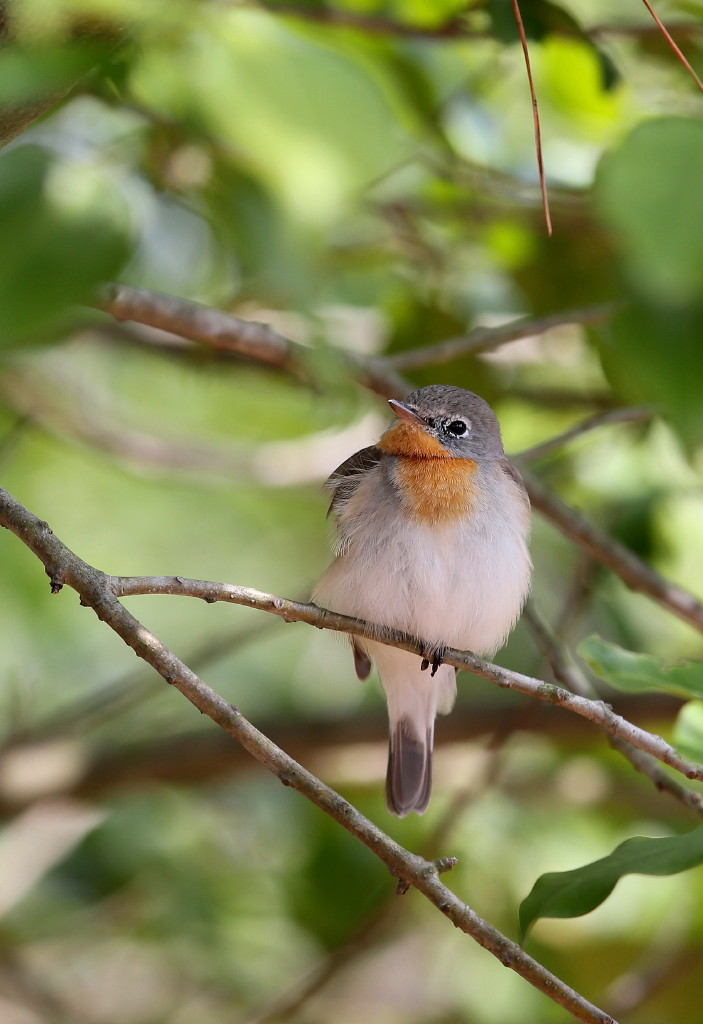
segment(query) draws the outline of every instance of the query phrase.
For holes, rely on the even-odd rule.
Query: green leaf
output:
[[[0,55],[0,100],[3,105],[24,104],[33,100],[41,102],[48,96],[54,95],[58,98],[105,56],[104,50],[97,41],[76,40],[70,43],[64,40],[60,45],[42,47],[25,51],[6,48]]]
[[[690,448],[703,442],[703,404],[700,399],[700,382],[703,378],[703,306],[699,304],[685,307],[637,302],[617,311],[600,337],[600,349],[604,369],[611,383],[626,402],[655,404],[662,409]]]
[[[102,173],[89,164],[64,160],[39,147],[23,145],[0,157],[0,251],[13,256],[0,261],[0,347],[31,341],[45,341],[55,332],[65,327],[72,307],[88,299],[98,284],[116,275],[128,255],[128,229],[125,205],[117,189]]]
[[[604,155],[597,170],[594,194],[596,209],[621,251],[632,286],[643,296],[676,303],[698,298],[703,287],[703,195],[696,175],[690,171],[703,165],[703,121],[678,117],[652,120],[637,127],[618,147]]]
[[[606,857],[570,871],[547,873],[539,878],[519,909],[520,934],[522,942],[535,920],[546,917],[565,918],[581,916],[593,910],[605,900],[622,876],[629,874],[663,876],[679,873],[703,863],[703,825],[684,835],[659,838],[635,837],[624,842]]]
[[[696,761],[703,762],[703,702],[698,700],[690,700],[680,710],[675,721],[673,733],[673,740],[676,747],[683,755]]]
[[[265,12],[239,9],[203,18],[202,28],[174,52],[173,40],[166,38],[162,48],[152,47],[136,68],[133,85],[140,102],[173,118],[194,120],[219,139],[225,139],[298,220],[317,229],[326,228],[357,192],[409,154],[407,141],[395,115],[409,109],[392,79],[379,63],[370,68],[368,59],[361,59],[342,45],[318,45],[314,31],[294,30]]]
[[[592,635],[581,642],[576,650],[598,677],[617,689],[627,693],[660,692],[686,697],[703,697],[703,662],[685,661],[666,666],[663,661],[653,655],[632,652],[604,640],[597,635]]]

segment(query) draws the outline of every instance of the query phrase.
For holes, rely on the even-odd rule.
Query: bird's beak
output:
[[[427,425],[421,417],[404,404],[394,399],[390,399],[389,404],[397,417],[415,426],[419,426],[426,429]]]

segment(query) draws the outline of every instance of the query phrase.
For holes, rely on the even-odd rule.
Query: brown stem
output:
[[[531,99],[533,118],[533,125],[538,173],[545,221],[548,235],[552,236],[552,226],[542,153],[541,133],[538,104],[531,67],[528,45],[520,10],[518,0],[512,0],[513,13],[517,24],[521,45],[523,52]]]

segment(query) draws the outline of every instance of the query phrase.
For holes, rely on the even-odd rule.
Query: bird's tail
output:
[[[431,795],[432,771],[433,728],[427,729],[422,737],[416,734],[413,724],[406,718],[402,718],[391,725],[386,783],[386,802],[389,811],[402,818],[412,810],[420,814],[426,810]]]
[[[381,645],[374,645],[373,654],[387,699],[389,718],[389,755],[386,782],[386,800],[389,811],[401,817],[412,811],[421,814],[426,810],[431,795],[434,722],[437,713],[449,713],[456,694],[455,671],[451,666],[441,666],[433,678],[429,670],[421,671],[421,659],[414,655]]]

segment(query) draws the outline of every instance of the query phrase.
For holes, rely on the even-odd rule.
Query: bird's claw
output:
[[[436,673],[442,664],[445,651],[445,648],[441,648],[437,650],[427,652],[430,656],[423,657],[421,663],[421,670],[426,671],[431,666],[431,677],[434,677]]]

